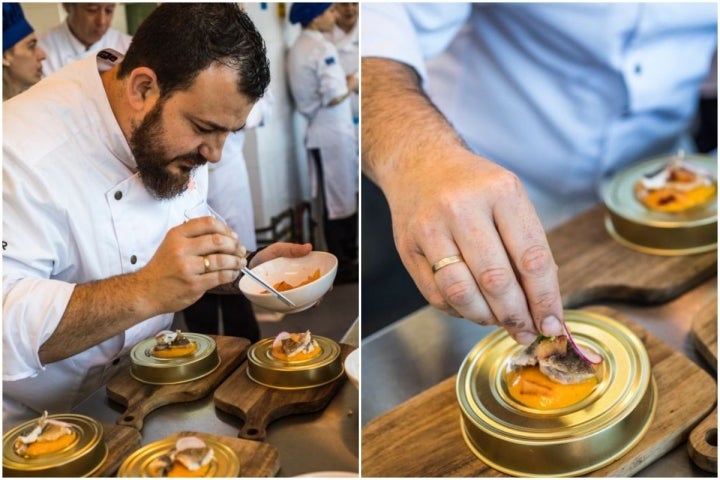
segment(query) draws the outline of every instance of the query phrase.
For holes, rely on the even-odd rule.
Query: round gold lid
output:
[[[53,419],[71,424],[77,435],[72,443],[58,452],[26,458],[15,453],[13,445],[17,437],[28,433],[35,425],[38,420],[32,420],[19,425],[6,432],[3,437],[3,475],[11,477],[80,477],[91,476],[101,468],[108,455],[108,449],[102,438],[103,430],[101,424],[90,417],[74,414],[55,414],[47,417]]]
[[[252,345],[247,351],[248,366],[247,373],[250,379],[261,385],[281,389],[302,389],[320,386],[331,382],[341,376],[344,371],[343,363],[340,356],[341,350],[339,344],[330,339],[320,336],[313,336],[321,349],[320,354],[310,359],[296,362],[289,362],[277,359],[271,353],[274,338],[264,339]]]
[[[636,198],[634,188],[636,182],[645,175],[662,168],[672,157],[660,157],[637,164],[619,172],[604,182],[602,188],[602,198],[608,210],[605,224],[608,232],[616,241],[630,248],[645,253],[660,255],[687,255],[711,251],[717,249],[717,197],[702,205],[683,212],[671,213],[654,211],[647,208]],[[700,155],[687,155],[683,160],[711,172],[717,179],[717,163],[714,158]]]
[[[124,460],[117,473],[117,477],[155,477],[154,472],[149,467],[152,461],[172,450],[179,436],[171,436],[144,446],[135,451]],[[204,477],[237,477],[240,471],[240,462],[235,452],[227,445],[211,437],[200,434],[193,435],[199,437],[213,450],[214,456]]]
[[[648,429],[655,410],[657,394],[647,354],[641,342],[631,331],[615,320],[593,313],[578,311],[566,311],[565,318],[576,342],[601,354],[604,360],[597,368],[598,385],[586,398],[570,406],[548,410],[542,410],[526,406],[516,401],[509,393],[505,374],[511,357],[525,347],[516,343],[503,329],[498,329],[475,346],[462,363],[457,377],[456,392],[461,411],[462,430],[467,445],[484,463],[504,473],[521,476],[568,476],[581,475],[601,467],[620,457],[636,444]]]
[[[144,383],[163,385],[177,384],[199,379],[211,373],[220,365],[220,361],[215,340],[208,336],[200,334],[183,332],[184,336],[196,343],[197,347],[193,353],[186,356],[174,358],[161,358],[153,355],[152,350],[156,343],[155,338],[149,338],[142,341],[133,347],[130,354],[131,362],[131,375],[136,379]]]

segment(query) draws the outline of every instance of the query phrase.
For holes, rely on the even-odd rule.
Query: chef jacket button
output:
[[[114,195],[114,198],[117,200],[121,200],[123,195],[122,192],[123,191],[116,191]]]
[[[642,72],[642,65],[640,64],[636,64],[634,68],[634,70],[635,74],[640,75]]]
[[[132,263],[133,265],[137,263],[137,259],[136,255],[132,255],[130,258],[131,265]]]
[[[120,361],[120,358],[116,358],[112,360],[112,365],[118,365]]]

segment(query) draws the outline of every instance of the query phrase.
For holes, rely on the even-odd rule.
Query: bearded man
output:
[[[117,370],[119,361],[137,342],[171,326],[174,313],[193,303],[208,290],[237,291],[236,280],[247,261],[247,253],[234,232],[217,218],[188,213],[205,205],[207,193],[207,162],[218,162],[227,135],[243,128],[247,115],[270,81],[264,41],[248,17],[234,4],[162,4],[141,24],[125,57],[106,49],[39,82],[35,88],[3,104],[3,414],[6,428],[44,410],[65,413],[104,384]],[[275,244],[254,256],[251,267],[277,256],[305,256],[311,245]]]

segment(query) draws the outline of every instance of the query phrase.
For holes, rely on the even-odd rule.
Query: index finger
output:
[[[225,223],[212,216],[204,216],[188,220],[179,227],[182,228],[184,236],[188,238],[198,237],[204,235],[216,233],[232,237],[236,239],[238,238],[237,234]]]
[[[497,201],[493,207],[493,214],[497,228],[523,288],[532,319],[538,330],[546,336],[561,335],[565,332],[562,326],[563,310],[557,274],[557,268],[542,225],[528,197],[518,180],[515,193],[520,201],[509,202]]]

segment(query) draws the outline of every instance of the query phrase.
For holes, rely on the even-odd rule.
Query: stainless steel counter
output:
[[[463,360],[471,348],[495,328],[479,326],[467,320],[450,317],[431,307],[425,307],[364,339],[362,343],[362,400],[361,404],[363,425],[441,381],[457,373]],[[609,303],[602,303],[620,312],[692,360],[714,376],[714,372],[695,350],[689,333],[695,313],[717,296],[717,278],[702,284],[698,287],[669,303],[655,306],[638,306]],[[688,457],[686,447],[684,443],[641,471],[637,476],[665,477],[670,476],[714,476],[697,468]]]
[[[272,422],[268,427],[265,442],[277,448],[279,452],[280,462],[279,476],[287,477],[316,472],[359,472],[359,427],[358,390],[347,380],[325,409],[317,413],[285,417]],[[192,402],[164,406],[150,413],[145,419],[142,431],[142,445],[157,441],[177,431],[194,431],[236,437],[242,424],[240,420],[215,408],[211,394],[205,398]],[[121,406],[108,400],[104,386],[72,411],[106,423],[115,423],[125,411]],[[358,324],[357,319],[340,342],[358,346]]]

